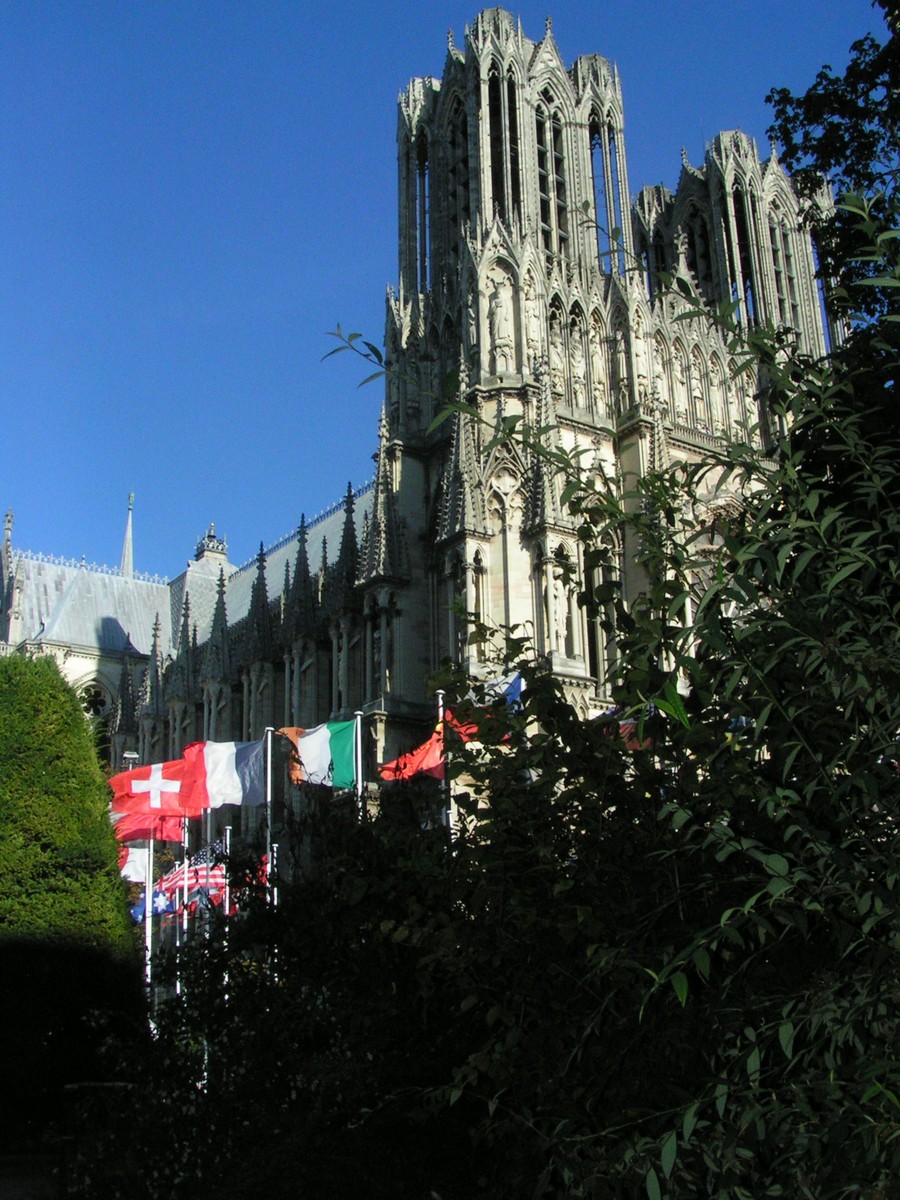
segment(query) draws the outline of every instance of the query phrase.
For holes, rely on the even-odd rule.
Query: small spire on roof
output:
[[[134,502],[134,493],[130,492],[129,497],[127,519],[120,566],[120,574],[125,578],[133,578],[133,535],[132,518]]]

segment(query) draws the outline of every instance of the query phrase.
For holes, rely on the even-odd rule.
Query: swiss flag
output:
[[[109,782],[113,792],[112,810],[117,813],[142,813],[157,816],[198,816],[201,809],[193,805],[186,809],[182,794],[182,787],[185,778],[186,762],[182,759],[174,761],[147,765],[112,776]]]

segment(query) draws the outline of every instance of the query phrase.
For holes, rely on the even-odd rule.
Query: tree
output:
[[[16,1079],[17,1105],[4,1124],[4,1133],[13,1145],[24,1135],[37,1138],[60,1116],[61,1086],[74,1081],[100,1078],[98,1016],[135,1012],[139,974],[107,808],[107,788],[94,751],[91,732],[74,692],[65,684],[51,659],[0,658],[0,975],[4,1016],[1,1055],[10,1079]]]
[[[807,215],[818,246],[821,275],[831,295],[829,299],[840,315],[856,313],[876,315],[885,313],[890,299],[870,282],[879,272],[880,256],[874,262],[860,253],[866,235],[848,210],[832,211],[830,196],[865,198],[884,227],[890,227],[900,178],[900,44],[897,39],[897,13],[892,0],[876,0],[888,23],[891,36],[883,45],[869,34],[852,45],[850,62],[842,75],[835,74],[829,65],[822,68],[812,86],[802,96],[795,96],[786,88],[774,88],[767,97],[774,110],[774,120],[768,134],[780,144],[782,161],[808,205]]]

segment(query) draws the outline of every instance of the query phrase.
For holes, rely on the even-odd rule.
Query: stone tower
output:
[[[680,272],[711,307],[733,298],[742,322],[767,320],[792,326],[812,354],[825,348],[809,238],[799,228],[797,200],[776,158],[761,163],[754,143],[740,132],[722,133],[712,142],[700,169],[684,160],[678,189],[646,188],[632,206],[627,175],[622,92],[617,70],[599,55],[580,57],[568,70],[561,59],[548,21],[541,41],[530,41],[512,15],[495,7],[479,14],[459,49],[450,40],[442,79],[415,79],[399,99],[399,286],[388,293],[386,331],[387,389],[378,460],[378,489],[368,537],[383,549],[362,559],[359,581],[366,611],[390,615],[403,635],[387,682],[384,628],[378,658],[384,708],[389,715],[394,698],[424,696],[426,674],[443,658],[461,659],[477,672],[479,655],[467,644],[459,607],[496,627],[517,625],[566,682],[572,699],[586,715],[604,703],[611,648],[575,602],[566,572],[580,578],[579,545],[560,499],[560,484],[542,461],[513,446],[491,446],[491,434],[507,416],[550,428],[559,446],[583,450],[583,461],[625,480],[663,461],[695,456],[735,430],[763,437],[754,381],[735,374],[724,342],[700,320],[675,321],[684,303],[658,291],[657,271]],[[642,582],[627,545],[614,554],[626,596]],[[448,389],[472,410],[432,428]]]

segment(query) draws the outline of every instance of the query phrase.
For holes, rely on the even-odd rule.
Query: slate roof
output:
[[[58,643],[121,655],[128,638],[139,655],[150,656],[155,618],[160,619],[160,654],[164,656],[176,652],[185,594],[189,595],[191,627],[196,625],[199,644],[207,641],[212,628],[221,563],[214,559],[191,560],[180,575],[170,582],[154,578],[128,577],[113,569],[14,551],[12,557],[22,615],[21,640]],[[323,545],[327,543],[328,563],[337,561],[344,527],[344,504],[342,500],[306,526],[310,570],[314,575],[321,566]],[[227,623],[232,626],[249,613],[253,583],[257,573],[257,557],[241,567],[225,563]],[[266,582],[269,601],[281,596],[284,589],[286,562],[293,578],[298,549],[297,532],[266,550]],[[364,523],[372,508],[373,488],[370,482],[356,494],[354,517],[357,541],[361,540]]]
[[[126,577],[86,565],[49,561],[13,553],[22,612],[22,632],[25,640],[43,640],[96,649],[108,653],[122,653],[129,637],[133,647],[142,655],[149,655],[155,617],[159,612],[163,639],[167,643],[171,636],[169,588],[166,583]]]

